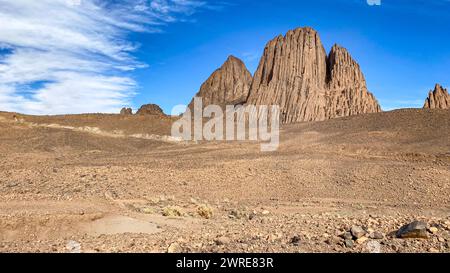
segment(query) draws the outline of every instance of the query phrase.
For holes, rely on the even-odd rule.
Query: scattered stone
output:
[[[81,245],[80,243],[76,241],[71,240],[67,242],[66,249],[71,253],[81,253]]]
[[[396,237],[405,239],[408,238],[422,238],[426,239],[428,238],[427,229],[427,224],[421,221],[415,221],[411,223],[403,226],[396,232]]]
[[[369,253],[381,253],[381,244],[379,242],[372,240],[367,243],[366,248],[367,249]]]
[[[438,228],[434,227],[430,227],[429,230],[429,232],[433,234],[437,234],[438,232]]]
[[[341,243],[342,239],[340,237],[336,236],[332,236],[330,237],[327,239],[326,239],[325,243],[329,244],[330,245],[338,244]]]
[[[431,253],[439,253],[439,250],[434,248],[429,248],[428,252],[429,251]]]
[[[349,232],[345,232],[341,237],[345,240],[351,240],[353,239],[353,235]]]
[[[265,216],[270,214],[271,213],[267,210],[263,210],[261,214]]]
[[[229,215],[229,218],[236,219],[240,219],[245,217],[245,213],[242,212],[237,210],[232,210]]]
[[[354,242],[353,244],[353,240],[349,239],[346,239],[344,242],[345,246],[348,248],[353,248]]]
[[[383,233],[376,231],[372,233],[368,236],[372,239],[379,240],[384,239],[384,237]]]
[[[358,238],[356,241],[357,244],[362,244],[368,240],[370,240],[368,238],[363,236],[363,237]]]
[[[225,245],[230,243],[230,239],[227,237],[223,236],[218,238],[215,240],[216,245]]]
[[[252,219],[256,218],[257,214],[253,212],[251,212],[248,216],[248,220],[254,220]]]
[[[351,231],[351,233],[355,239],[358,239],[362,237],[366,234],[366,231],[360,227],[358,226],[352,226]]]
[[[177,243],[173,243],[168,247],[167,252],[168,253],[177,253],[181,252],[181,246]]]
[[[301,241],[300,237],[296,235],[297,236],[293,236],[291,239],[290,243],[294,245],[294,246],[298,246],[300,245],[300,241]]]

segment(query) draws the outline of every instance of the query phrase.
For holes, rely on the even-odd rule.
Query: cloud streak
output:
[[[95,0],[0,0],[0,110],[36,114],[52,114],[102,112],[116,112],[120,107],[129,103],[135,92],[137,84],[129,75],[133,70],[146,66],[132,56],[138,45],[127,40],[127,34],[134,32],[160,32],[165,25],[183,20],[205,6],[205,2],[194,0],[127,0],[117,1]]]

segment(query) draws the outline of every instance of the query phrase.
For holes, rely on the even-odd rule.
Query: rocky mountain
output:
[[[246,101],[252,80],[252,76],[242,61],[234,56],[230,56],[223,65],[210,76],[202,85],[196,96],[203,98],[203,106],[205,107],[212,104],[223,106],[233,104],[242,104]],[[193,99],[188,107],[193,110]]]
[[[163,111],[158,105],[154,104],[147,104],[140,107],[140,108],[136,113],[136,115],[156,115],[165,116],[164,112]]]
[[[354,60],[346,49],[335,44],[329,54],[327,60],[327,79],[325,117],[327,119],[338,117],[354,115],[365,113],[372,113],[381,112],[381,109],[375,97],[368,91],[365,78],[357,62]]]
[[[450,109],[450,95],[447,90],[437,83],[433,91],[430,91],[428,96],[426,100],[425,101],[424,108],[435,109]]]
[[[121,115],[132,115],[133,113],[132,114],[132,109],[130,108],[125,108],[125,107],[121,109],[120,114]]]
[[[285,36],[278,36],[267,44],[252,83],[247,103],[258,105],[280,105],[283,123],[324,120],[337,117],[367,113],[380,112],[381,108],[375,98],[367,89],[365,80],[359,66],[345,49],[337,45],[333,47],[328,57],[317,32],[311,28],[306,27],[289,31]]]

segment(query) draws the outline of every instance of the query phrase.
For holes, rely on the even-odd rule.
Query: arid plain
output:
[[[276,152],[262,153],[257,142],[219,142],[197,143],[178,142],[158,136],[169,135],[173,118],[153,116],[119,115],[30,116],[1,112],[0,117],[0,252],[450,252],[450,110],[407,109],[388,112],[366,114],[323,121],[282,125],[280,147]],[[427,222],[427,239],[395,239],[395,230],[415,220]],[[363,234],[348,238],[352,228],[361,229]]]

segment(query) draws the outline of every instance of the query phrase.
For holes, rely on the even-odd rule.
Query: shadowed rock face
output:
[[[278,36],[267,44],[264,53],[254,77],[247,103],[258,105],[280,105],[283,123],[323,120],[338,117],[367,113],[380,112],[381,108],[375,98],[367,89],[365,80],[359,66],[352,58],[345,48],[335,45],[332,49],[328,57],[317,32],[311,28],[306,27],[289,31],[285,36]]]
[[[154,104],[147,104],[147,105],[140,106],[142,107],[135,113],[138,115],[159,115],[163,116],[165,115],[163,111],[158,105]]]
[[[196,97],[203,97],[203,106],[205,107],[211,104],[219,105],[220,106],[242,104],[246,101],[252,80],[251,74],[247,69],[244,63],[239,59],[233,56],[230,56],[223,65],[210,76],[205,83],[203,83],[199,91],[196,95]],[[188,107],[193,110],[193,100]]]
[[[435,109],[450,109],[450,96],[447,90],[438,84],[436,84],[434,91],[430,91],[428,97],[425,101],[424,108]]]

